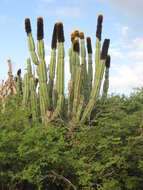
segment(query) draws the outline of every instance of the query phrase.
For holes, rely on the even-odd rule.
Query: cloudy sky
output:
[[[143,20],[142,22],[143,14],[142,8],[143,6],[143,1],[141,0],[132,1],[128,0],[26,0],[22,1],[18,0],[0,0],[0,66],[0,80],[4,78],[5,79],[7,75],[7,59],[11,57],[13,64],[13,72],[15,73],[18,68],[22,68],[23,72],[26,66],[26,60],[29,56],[27,45],[26,36],[24,29],[24,18],[27,17],[31,18],[32,27],[34,38],[36,37],[36,20],[38,16],[44,16],[45,41],[47,60],[49,59],[50,53],[50,42],[54,23],[59,20],[64,23],[65,35],[66,40],[65,47],[67,51],[70,44],[70,34],[75,28],[79,28],[80,31],[84,31],[86,35],[90,35],[92,39],[92,44],[95,48],[95,37],[97,16],[99,12],[102,12],[104,16],[103,31],[102,42],[106,37],[111,39],[110,53],[112,58],[111,66],[110,85],[110,93],[124,93],[128,94],[135,88],[143,86]],[[69,78],[69,69],[66,63],[66,80]],[[66,50],[66,62],[68,59]]]

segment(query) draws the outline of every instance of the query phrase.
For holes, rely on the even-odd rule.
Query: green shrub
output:
[[[64,126],[59,123],[54,124],[44,127],[38,122],[32,122],[30,114],[28,110],[24,110],[20,105],[20,99],[13,97],[7,100],[6,111],[0,114],[0,189],[6,190],[25,189],[33,190],[40,189],[67,189],[70,182],[74,185],[71,188],[77,187],[77,189],[92,190],[141,190],[143,186],[143,116],[143,92],[139,91],[128,98],[124,96],[112,96],[108,98],[106,102],[99,101],[92,114],[92,119],[91,126],[79,126],[75,128],[69,138],[69,131],[70,125],[68,124]]]

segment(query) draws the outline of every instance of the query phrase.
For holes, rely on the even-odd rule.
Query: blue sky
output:
[[[106,38],[111,38],[111,43],[110,52],[112,59],[111,65],[110,86],[110,92],[117,93],[129,93],[134,87],[143,87],[143,20],[142,22],[143,12],[142,10],[143,4],[142,0],[137,0],[135,2],[128,0],[55,0],[0,0],[0,63],[1,67],[0,72],[0,79],[6,79],[7,73],[7,59],[11,58],[13,63],[13,73],[20,68],[22,68],[23,73],[26,66],[26,60],[29,56],[29,52],[27,46],[27,40],[24,28],[24,21],[25,17],[29,17],[31,20],[33,35],[36,41],[36,24],[38,15],[44,17],[45,41],[47,59],[49,61],[51,37],[54,23],[59,20],[63,22],[64,26],[66,43],[65,42],[66,55],[68,55],[68,48],[70,45],[70,33],[76,28],[85,32],[85,35],[90,35],[92,39],[92,44],[95,48],[95,37],[97,16],[99,12],[102,12],[104,16],[103,29],[102,41]],[[69,77],[67,64],[65,68],[67,76],[65,76],[67,81]]]

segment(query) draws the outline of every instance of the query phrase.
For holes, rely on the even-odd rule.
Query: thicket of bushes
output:
[[[62,189],[67,190],[71,189],[84,190],[141,190],[143,187],[143,91],[141,90],[127,98],[124,96],[112,96],[108,98],[106,103],[101,101],[96,106],[92,115],[92,119],[90,125],[84,126],[78,126],[69,132],[70,124],[57,123],[44,127],[38,122],[33,123],[27,110],[23,110],[20,104],[21,100],[15,97],[11,98],[7,101],[6,109],[5,113],[0,113],[0,189],[5,190],[9,189],[14,190],[18,189],[33,190],[37,189],[42,190]]]

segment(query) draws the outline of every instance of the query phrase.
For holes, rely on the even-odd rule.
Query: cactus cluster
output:
[[[101,39],[102,29],[103,15],[99,13],[97,21],[96,39],[95,60],[95,74],[93,74],[93,53],[91,39],[89,36],[85,37],[84,33],[76,29],[71,33],[71,45],[69,49],[69,57],[70,79],[68,83],[68,96],[65,96],[65,89],[64,70],[65,64],[64,57],[65,59],[64,40],[65,42],[63,23],[58,21],[54,26],[51,44],[51,56],[48,70],[47,67],[45,57],[44,34],[44,25],[42,16],[37,18],[37,49],[36,47],[32,33],[30,18],[25,18],[25,30],[27,34],[28,46],[30,54],[30,58],[27,61],[27,71],[22,80],[20,68],[13,80],[10,61],[9,62],[8,82],[2,85],[0,92],[0,96],[4,98],[11,93],[21,96],[23,100],[22,105],[26,107],[30,110],[33,120],[41,119],[42,123],[46,124],[59,118],[76,123],[84,123],[88,121],[99,97],[101,89],[103,78],[105,74],[102,96],[102,99],[106,100],[109,86],[109,79],[110,57],[108,54],[110,39],[105,39],[101,49]],[[31,59],[36,68],[36,75],[38,80],[32,72],[31,63]]]

